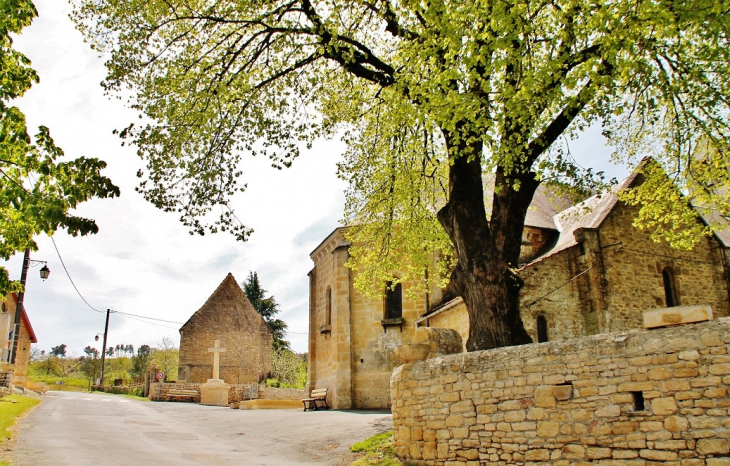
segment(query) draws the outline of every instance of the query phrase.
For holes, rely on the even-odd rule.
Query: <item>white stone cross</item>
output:
[[[219,353],[227,351],[226,349],[220,347],[220,340],[216,339],[214,343],[214,347],[207,350],[214,353],[213,368],[213,379],[219,379]]]

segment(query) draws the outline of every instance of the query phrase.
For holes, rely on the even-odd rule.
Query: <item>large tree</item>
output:
[[[256,272],[249,272],[245,282],[242,283],[244,292],[254,308],[264,319],[271,329],[273,333],[273,348],[275,351],[281,349],[290,350],[290,342],[285,339],[288,326],[284,321],[275,317],[281,312],[272,294],[267,297],[267,292],[261,285],[258,276]]]
[[[3,0],[0,4],[0,259],[6,260],[16,253],[28,249],[37,250],[33,237],[42,232],[51,235],[59,229],[65,229],[72,235],[96,233],[99,229],[93,220],[71,213],[80,203],[95,197],[102,198],[119,196],[119,189],[100,173],[106,163],[95,158],[81,158],[63,161],[63,151],[55,145],[48,128],[41,126],[33,138],[28,131],[25,116],[20,109],[9,104],[21,96],[40,78],[30,66],[30,59],[13,49],[12,34],[19,34],[38,14],[31,0]],[[0,266],[0,296],[21,290],[20,283],[9,281],[7,270]]]
[[[179,211],[183,222],[197,232],[230,230],[243,240],[250,232],[229,210],[230,195],[244,188],[236,184],[242,153],[265,154],[277,168],[290,165],[303,144],[340,131],[350,147],[339,173],[350,182],[348,206],[353,265],[358,267],[360,289],[382,291],[383,283],[419,277],[428,266],[428,280],[441,284],[447,274],[454,291],[464,298],[470,317],[469,351],[530,342],[519,317],[518,298],[521,281],[516,275],[525,213],[540,182],[584,184],[594,177],[576,166],[558,143],[599,120],[620,158],[629,159],[648,148],[675,175],[692,176],[690,155],[699,140],[709,141],[721,160],[728,152],[728,105],[730,6],[729,0],[636,1],[528,0],[419,1],[403,0],[185,0],[151,1],[81,0],[75,12],[76,22],[96,48],[109,53],[107,90],[134,90],[132,106],[142,114],[141,126],[132,124],[120,134],[133,140],[146,164],[140,189],[159,208]],[[206,225],[202,218],[214,207],[224,212],[217,221]],[[493,175],[495,190],[484,196],[484,174]]]

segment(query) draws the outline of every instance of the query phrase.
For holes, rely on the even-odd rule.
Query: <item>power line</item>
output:
[[[182,322],[172,321],[144,316],[128,313],[120,311],[114,311],[120,314],[145,319],[157,321],[182,325],[183,323]]]
[[[66,274],[75,290],[84,303],[92,310],[99,313],[105,313],[97,309],[90,305],[80,292],[70,275],[70,274],[60,254],[60,252],[52,236],[51,239],[60,261]],[[120,314],[147,324],[156,325],[168,328],[175,328],[146,321],[140,319],[145,319],[177,324],[182,324],[177,322],[149,317],[127,313],[120,311],[112,311],[110,312]]]
[[[90,308],[96,312],[101,313],[105,312],[97,309],[90,305],[82,295],[75,284],[68,271],[58,249],[55,241],[52,236],[50,238],[53,244],[63,268],[73,287],[79,296],[86,305]]]
[[[153,322],[149,322],[129,315],[121,312],[115,311],[117,313],[122,315],[127,318],[141,322],[148,324],[166,328],[173,329],[178,329],[175,327],[171,327],[166,325],[158,324]]]

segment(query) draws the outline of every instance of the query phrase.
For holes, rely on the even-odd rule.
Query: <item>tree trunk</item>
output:
[[[524,282],[510,270],[518,265],[525,216],[533,195],[539,183],[532,172],[519,173],[508,178],[500,168],[496,174],[495,189],[491,219],[487,219],[485,208],[481,163],[482,146],[479,142],[469,146],[463,145],[458,147],[458,156],[450,167],[449,180],[450,197],[447,205],[438,212],[438,218],[454,244],[458,261],[451,277],[451,284],[464,301],[468,311],[470,327],[466,348],[471,351],[531,343],[532,340],[525,330],[519,312],[519,291]]]

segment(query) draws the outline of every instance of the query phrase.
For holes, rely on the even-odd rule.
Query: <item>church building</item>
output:
[[[649,159],[645,159],[637,170],[611,192],[590,198],[574,206],[558,199],[543,187],[538,188],[526,217],[519,274],[526,283],[520,294],[522,321],[535,343],[641,328],[643,311],[682,305],[709,304],[715,316],[730,316],[730,289],[728,275],[730,260],[730,234],[718,232],[701,240],[691,251],[678,250],[651,240],[650,232],[633,226],[639,208],[619,201],[616,191],[634,186],[643,180],[638,171]],[[309,340],[310,388],[329,388],[331,406],[338,408],[390,408],[389,382],[392,371],[400,362],[395,354],[395,347],[413,342],[417,327],[423,326],[456,329],[466,343],[470,323],[461,297],[444,297],[439,289],[414,300],[406,298],[406,290],[417,283],[405,282],[379,299],[365,298],[353,288],[353,272],[345,266],[349,245],[344,236],[345,228],[337,228],[310,254],[315,266],[310,273],[310,336]]]
[[[203,383],[212,378],[213,366],[213,354],[208,350],[214,346],[215,340],[219,340],[225,351],[220,353],[220,378],[231,384],[240,384],[264,381],[272,368],[272,354],[273,332],[263,318],[253,307],[230,272],[205,303],[180,329],[181,336],[179,358],[178,382]]]

